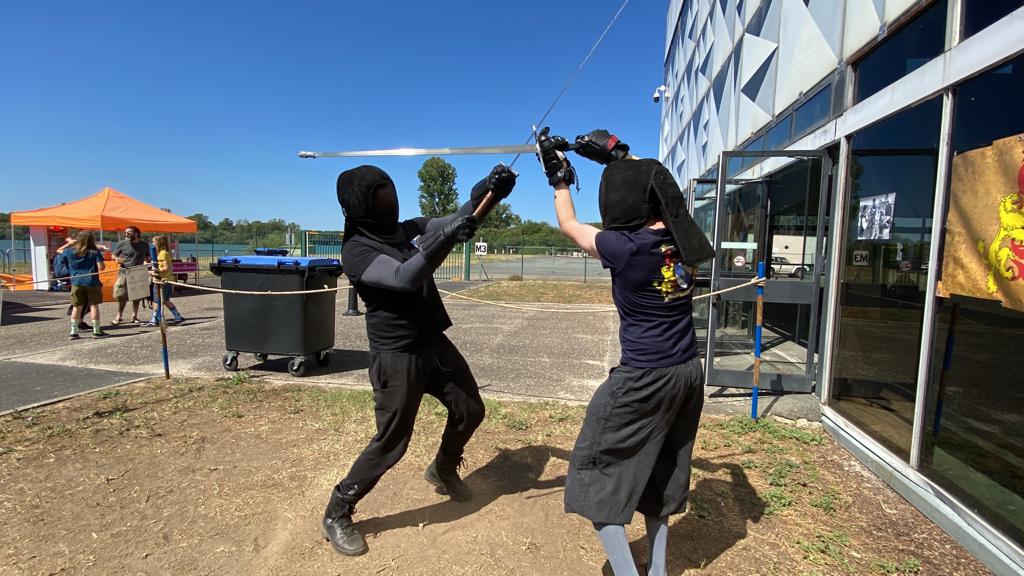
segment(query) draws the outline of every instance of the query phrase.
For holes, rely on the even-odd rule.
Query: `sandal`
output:
[[[119,318],[115,318],[115,319],[111,321],[111,325],[115,325],[114,326],[122,324],[124,322],[123,319]]]
[[[130,324],[138,324],[141,322],[138,318],[137,316],[133,316],[130,322]]]

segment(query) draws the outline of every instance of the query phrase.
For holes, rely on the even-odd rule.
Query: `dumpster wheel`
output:
[[[305,374],[306,366],[306,361],[304,357],[293,357],[288,364],[288,370],[291,375],[295,377],[301,377]]]
[[[316,361],[319,366],[322,367],[328,366],[330,362],[330,350],[322,350],[316,354]]]
[[[256,352],[258,353],[254,353],[254,357],[257,361],[261,362],[265,362],[268,358],[268,354],[264,353]]]
[[[229,352],[224,355],[222,360],[224,369],[233,372],[238,370],[238,352]]]

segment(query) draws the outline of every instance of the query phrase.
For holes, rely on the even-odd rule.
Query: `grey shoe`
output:
[[[472,489],[459,477],[457,469],[463,465],[461,458],[452,463],[438,462],[437,457],[433,462],[429,465],[424,474],[426,481],[434,486],[437,493],[449,496],[452,500],[461,502],[470,500],[473,496]]]

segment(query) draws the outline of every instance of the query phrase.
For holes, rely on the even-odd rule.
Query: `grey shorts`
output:
[[[689,491],[691,457],[704,397],[703,369],[698,356],[686,362],[665,368],[639,368],[620,366],[613,369],[608,378],[597,390],[587,409],[586,416],[572,453],[566,483],[565,512],[576,513],[598,524],[628,524],[636,511],[652,516],[663,517],[683,511]]]

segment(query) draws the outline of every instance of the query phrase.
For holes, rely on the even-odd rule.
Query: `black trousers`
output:
[[[345,479],[334,488],[346,501],[354,503],[369,493],[383,475],[400,460],[406,451],[413,432],[415,420],[423,395],[430,394],[439,400],[449,411],[437,456],[438,466],[454,468],[461,458],[465,446],[484,417],[484,406],[475,380],[465,359],[450,341],[443,335],[433,346],[407,352],[370,352],[369,377],[374,393],[377,432],[355,462]]]

